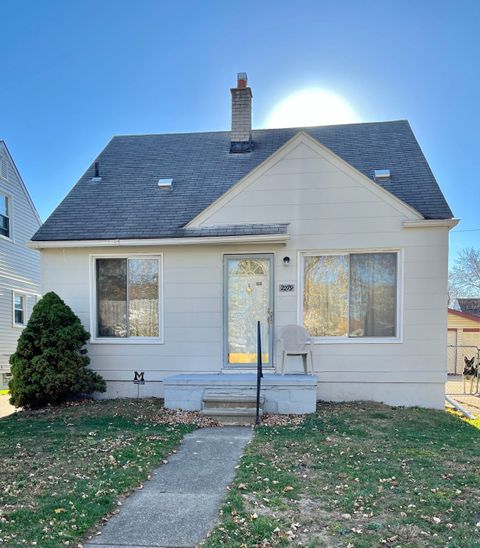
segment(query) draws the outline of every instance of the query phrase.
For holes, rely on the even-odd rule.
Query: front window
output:
[[[159,337],[159,258],[100,258],[96,260],[97,329],[97,337],[105,337],[123,338],[134,337]]]
[[[15,325],[21,326],[25,325],[25,296],[20,294],[14,293],[14,321]]]
[[[0,235],[4,236],[8,238],[10,237],[10,202],[9,197],[4,194],[0,192]]]
[[[397,337],[397,253],[358,253],[341,255],[309,255],[304,257],[304,288],[303,321],[310,334],[315,337],[348,337],[352,338],[373,337]]]

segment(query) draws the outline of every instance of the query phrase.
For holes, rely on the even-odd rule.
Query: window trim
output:
[[[4,196],[7,198],[8,202],[9,216],[8,214],[9,224],[9,235],[7,236],[0,234],[0,239],[11,242],[13,242],[13,209],[14,207],[12,194],[8,192],[5,188],[0,185],[0,196]]]
[[[12,326],[15,328],[24,329],[28,322],[27,315],[27,293],[19,291],[13,290],[12,293]],[[16,312],[15,304],[15,300],[16,296],[21,297],[23,302],[23,309],[22,307],[23,315],[23,323],[17,323],[15,320],[15,310]]]
[[[90,344],[128,344],[132,345],[157,344],[164,344],[164,266],[163,253],[153,253],[149,254],[141,253],[129,253],[99,254],[93,254],[89,255],[90,301],[90,334],[91,332]],[[97,296],[96,273],[96,259],[116,259],[126,259],[133,258],[156,259],[159,264],[159,281],[158,286],[159,294],[158,305],[159,333],[159,337],[97,337]]]
[[[350,337],[346,336],[312,337],[313,344],[398,344],[403,343],[404,283],[404,255],[403,248],[360,248],[356,249],[322,250],[315,249],[303,250],[297,252],[298,278],[299,289],[297,299],[297,324],[303,326],[304,273],[304,258],[307,256],[329,256],[348,255],[374,253],[397,253],[397,267],[396,302],[397,306],[396,313],[396,320],[397,332],[395,337]]]

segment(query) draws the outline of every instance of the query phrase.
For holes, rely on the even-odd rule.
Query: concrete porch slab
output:
[[[195,410],[201,410],[205,391],[214,389],[218,393],[237,395],[252,396],[256,395],[256,373],[237,374],[231,373],[221,374],[183,374],[167,377],[164,381],[164,389],[165,407],[172,409]],[[279,375],[271,373],[263,373],[261,394],[265,398],[263,410],[268,413],[291,414],[301,414],[314,412],[316,407],[317,378],[312,375]]]

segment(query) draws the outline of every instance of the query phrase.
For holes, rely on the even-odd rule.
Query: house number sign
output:
[[[293,283],[280,283],[279,286],[279,292],[282,293],[291,293],[295,292],[295,284]]]

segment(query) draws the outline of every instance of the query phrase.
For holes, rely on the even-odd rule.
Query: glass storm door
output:
[[[273,317],[273,273],[272,269],[273,255],[229,255],[224,257],[224,272],[225,310],[224,315],[225,351],[226,365],[257,364],[257,322],[261,321],[262,359],[264,365],[271,365],[272,351]]]

